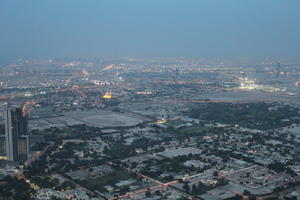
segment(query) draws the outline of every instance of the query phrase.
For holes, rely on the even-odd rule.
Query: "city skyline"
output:
[[[0,0],[0,200],[205,200],[300,200],[300,0],[100,0]]]

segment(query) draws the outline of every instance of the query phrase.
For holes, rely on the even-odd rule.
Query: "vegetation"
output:
[[[27,200],[31,199],[31,193],[32,195],[34,191],[30,188],[29,184],[27,183],[23,180],[19,180],[15,177],[6,176],[5,178],[1,180],[0,195],[0,199],[20,199]]]
[[[92,190],[96,190],[102,192],[106,192],[104,186],[111,185],[113,185],[119,182],[119,181],[128,179],[133,178],[133,176],[124,171],[116,171],[116,172],[108,174],[107,175],[96,178],[92,178],[87,180],[80,181],[80,184],[84,185],[88,188]],[[126,193],[128,190],[128,188],[126,187],[124,188],[120,188],[120,192],[122,193]]]
[[[52,188],[58,184],[60,182],[56,179],[52,179],[47,177],[33,177],[32,179],[31,177],[31,182],[37,185],[41,188]]]
[[[133,143],[129,145],[123,144],[123,141],[119,140],[115,141],[113,141],[110,147],[111,148],[104,148],[103,153],[109,156],[114,159],[119,158],[124,158],[124,157],[136,155],[136,149],[142,149],[143,151],[147,151],[148,147],[152,147],[157,144],[161,144],[159,142],[144,138],[138,138],[140,139],[136,139]]]
[[[242,104],[226,103],[209,103],[204,105],[202,104],[194,104],[186,114],[191,117],[210,121],[228,124],[237,124],[243,127],[266,130],[271,129],[278,128],[288,126],[295,123],[295,124],[300,122],[299,115],[299,109],[291,107],[287,105],[283,106],[279,106],[276,104],[270,104],[261,102],[263,103],[246,103]]]

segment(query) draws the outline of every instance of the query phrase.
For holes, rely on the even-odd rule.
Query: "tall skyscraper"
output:
[[[279,77],[281,72],[281,65],[279,61],[276,65],[276,77]]]
[[[28,158],[29,152],[29,136],[27,135],[23,135],[18,138],[18,158],[20,161],[25,160]]]
[[[27,127],[28,122],[27,117],[28,116],[23,116],[22,108],[8,108],[5,113],[5,124],[6,150],[6,154],[7,160],[12,161],[18,161],[22,160],[26,158],[28,154],[28,149],[24,149],[28,147],[28,137],[23,137],[28,134]]]

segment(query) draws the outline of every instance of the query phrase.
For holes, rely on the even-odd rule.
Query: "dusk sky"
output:
[[[294,0],[105,0],[0,0],[0,59],[4,60],[21,58],[80,57],[121,57],[125,56],[134,57],[237,57],[243,56],[250,57],[298,57],[300,52],[300,0]]]

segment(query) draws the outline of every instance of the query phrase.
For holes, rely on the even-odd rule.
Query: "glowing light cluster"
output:
[[[112,98],[112,94],[111,91],[107,91],[102,97],[105,99],[111,99]]]
[[[276,88],[271,86],[265,85],[260,85],[256,84],[256,80],[251,79],[247,78],[239,77],[240,86],[238,88],[242,90],[262,90],[267,92],[271,92],[286,91],[286,89],[282,88]]]
[[[163,118],[161,119],[157,121],[156,120],[156,124],[163,124],[167,123],[167,120],[166,120]]]

